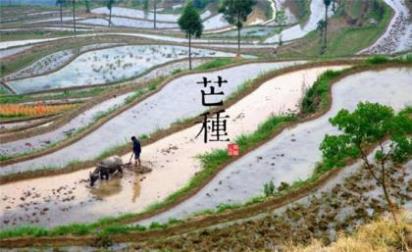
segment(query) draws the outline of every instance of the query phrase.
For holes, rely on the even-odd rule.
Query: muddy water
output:
[[[201,97],[200,86],[195,83],[201,81],[204,76],[211,80],[217,80],[218,75],[222,76],[229,82],[221,87],[224,94],[222,98],[226,97],[232,93],[247,80],[255,78],[260,74],[266,71],[277,69],[296,64],[296,62],[281,62],[279,63],[260,63],[248,64],[205,74],[194,74],[181,77],[169,83],[159,92],[126,111],[116,117],[103,125],[98,129],[77,142],[63,149],[47,155],[27,161],[2,167],[0,170],[0,175],[10,174],[25,171],[40,169],[46,167],[60,167],[74,161],[90,160],[96,157],[101,153],[111,147],[126,143],[132,135],[139,136],[143,134],[150,134],[159,129],[166,128],[179,119],[191,117],[198,115],[205,110],[200,101]]]
[[[266,144],[236,162],[228,166],[204,188],[192,198],[164,213],[141,222],[145,224],[155,221],[165,222],[170,218],[184,218],[196,212],[206,209],[212,209],[223,203],[241,203],[255,196],[263,194],[263,184],[272,181],[277,187],[282,182],[292,183],[297,180],[309,177],[312,173],[315,166],[321,159],[320,144],[325,135],[339,133],[336,129],[331,126],[328,119],[336,114],[342,108],[353,110],[359,102],[364,101],[377,102],[391,106],[398,111],[408,105],[412,105],[412,82],[412,70],[404,68],[393,68],[378,72],[370,71],[347,77],[335,85],[332,90],[333,102],[331,110],[326,114],[318,119],[297,126],[284,131],[278,136]]]
[[[2,144],[0,148],[0,154],[5,155],[15,155],[34,151],[49,147],[51,145],[71,136],[72,133],[91,124],[98,115],[123,104],[124,104],[126,98],[135,92],[131,92],[120,96],[115,96],[103,102],[80,114],[62,127],[44,134],[38,135],[28,138]],[[189,64],[185,61],[171,63],[153,70],[141,77],[133,81],[135,82],[146,82],[153,79],[170,74],[177,69],[187,69]],[[194,67],[206,62],[206,59],[194,59],[192,63]],[[0,124],[0,129],[3,128],[3,124]],[[4,128],[9,125],[4,124]],[[70,101],[70,98],[65,101]]]
[[[79,182],[87,178],[89,170],[81,171],[70,174],[37,179],[4,185],[0,189],[6,195],[13,195],[14,199],[8,198],[4,200],[4,212],[1,221],[5,225],[26,223],[31,221],[44,225],[50,226],[78,221],[91,221],[105,216],[116,215],[123,213],[140,211],[152,204],[163,199],[183,186],[200,168],[200,164],[196,156],[216,148],[226,148],[226,142],[213,142],[205,145],[200,138],[195,138],[200,128],[200,124],[171,135],[143,148],[142,160],[144,166],[153,169],[151,173],[137,176],[128,170],[121,181],[113,180],[106,183],[98,183],[95,191],[87,187],[85,182]],[[228,124],[230,138],[234,138],[242,134],[254,131],[260,123],[273,114],[284,113],[297,110],[298,101],[302,96],[304,88],[310,86],[322,72],[328,69],[339,69],[343,67],[319,67],[281,76],[265,83],[255,91],[225,111],[231,118]],[[44,202],[50,194],[54,197],[56,191],[59,187],[70,188],[58,199],[54,198],[58,203]],[[65,219],[55,218],[62,210],[61,204],[65,205],[64,210],[67,214]],[[40,216],[33,217],[33,212],[40,211],[34,207],[41,209],[47,208],[47,212]],[[29,187],[34,187],[29,196],[25,190]],[[27,197],[34,202],[24,205]],[[123,157],[124,162],[128,162],[129,154]],[[37,198],[31,199],[36,193],[42,195]],[[62,197],[66,200],[60,203]],[[45,179],[51,183],[44,183]]]

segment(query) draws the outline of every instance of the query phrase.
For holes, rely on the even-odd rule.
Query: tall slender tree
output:
[[[76,20],[75,7],[76,1],[74,0],[72,0],[72,6],[73,22],[74,33],[76,36]]]
[[[152,0],[154,1],[153,6],[154,20],[154,29],[157,29],[156,24],[156,20],[157,16],[156,18],[157,12],[157,0]]]
[[[143,7],[145,19],[147,19],[149,10],[149,0],[143,0]]]
[[[91,12],[90,9],[90,0],[84,0],[84,4],[86,9],[86,13],[90,13]]]
[[[110,28],[112,24],[111,20],[112,16],[112,8],[115,1],[116,0],[107,0],[107,7],[109,10],[109,20],[108,25]]]
[[[256,1],[254,0],[223,0],[219,10],[220,13],[223,13],[224,17],[228,22],[229,23],[236,26],[237,27],[238,35],[238,57],[240,54],[240,30],[241,30],[243,26],[243,21],[244,23],[247,19],[248,15],[252,12],[253,7],[256,3]]]
[[[282,38],[282,33],[287,21],[287,17],[286,16],[285,11],[286,10],[282,9],[276,12],[276,14],[275,21],[278,26],[277,32],[278,34],[278,41],[280,47],[283,43]]]
[[[319,20],[317,24],[317,28],[316,30],[319,34],[319,41],[320,49],[319,53],[322,54],[324,53],[324,48],[323,44],[324,40],[324,33],[325,21],[323,20]]]
[[[328,10],[330,5],[332,1],[333,0],[323,0],[325,7],[325,19],[324,28],[323,37],[324,35],[322,50],[322,54],[326,51],[327,45],[327,37],[328,19]]]
[[[65,5],[65,0],[56,0],[56,5],[59,5],[60,9],[60,21],[62,25],[63,22],[63,14],[62,16],[63,8],[64,3]]]
[[[192,1],[188,1],[184,9],[182,14],[178,20],[178,23],[181,30],[185,32],[186,36],[188,37],[189,45],[189,68],[191,71],[192,67],[191,48],[191,40],[192,36],[199,37],[200,37],[203,31],[203,25],[199,14],[192,4]]]

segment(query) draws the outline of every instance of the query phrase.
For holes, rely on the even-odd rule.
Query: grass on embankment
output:
[[[123,215],[117,218],[105,218],[95,223],[89,224],[75,224],[57,227],[50,229],[38,227],[19,227],[0,231],[0,239],[24,236],[33,236],[35,237],[46,236],[96,234],[97,236],[139,231],[147,230],[143,227],[139,226],[125,226],[120,224],[134,219],[141,214],[131,214]],[[221,149],[198,156],[202,164],[202,170],[193,177],[183,188],[169,196],[163,201],[152,205],[145,210],[144,213],[151,211],[159,210],[172,205],[186,196],[195,191],[218,171],[232,160],[225,150]],[[242,135],[235,140],[239,145],[241,153],[245,153],[265,142],[282,129],[284,125],[290,122],[298,121],[297,117],[293,115],[284,115],[286,116],[271,117],[264,123],[253,133],[246,135]],[[313,114],[311,111],[319,112],[330,104],[329,89],[334,80],[351,71],[350,69],[333,72],[329,71],[320,76],[308,92],[304,99],[308,105],[302,105],[302,109],[306,109],[305,115]],[[281,197],[318,181],[319,177],[331,169],[316,169],[313,175],[309,178],[305,180],[299,180],[281,190],[276,191],[270,198]],[[255,204],[264,201],[269,198],[263,196],[258,196],[250,200],[243,205],[225,205],[218,207],[218,212],[222,212],[227,209],[232,209]],[[389,61],[388,59],[374,57],[366,61],[362,66],[367,67],[373,65],[377,65]],[[180,221],[172,220],[167,224],[163,224],[153,223],[148,229],[154,229],[165,228]],[[407,60],[391,60],[391,62],[400,63],[412,64],[412,57]]]
[[[213,60],[200,65],[199,66],[195,68],[195,70],[200,71],[205,71],[209,70],[226,66],[231,64],[235,62],[236,60],[233,58],[218,58],[220,59],[215,59]]]

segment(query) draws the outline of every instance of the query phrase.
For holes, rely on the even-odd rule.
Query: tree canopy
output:
[[[396,166],[412,158],[412,108],[408,108],[396,115],[392,108],[375,103],[359,103],[356,110],[352,113],[344,109],[339,112],[334,118],[330,119],[332,125],[337,126],[343,133],[339,135],[329,136],[325,136],[320,148],[322,150],[324,162],[328,169],[338,166],[339,167],[344,165],[347,159],[361,158],[365,169],[382,189],[389,208],[396,223],[398,222],[395,208],[398,200],[392,201],[390,191],[387,185],[391,179],[391,168],[396,169],[401,166]],[[369,160],[368,153],[376,144],[378,147],[374,154],[374,160]],[[384,143],[388,140],[388,144]]]
[[[178,20],[178,24],[181,30],[185,32],[187,36],[191,36],[200,37],[203,31],[203,25],[199,14],[195,8],[194,7],[191,1],[189,1],[186,5],[184,9],[182,14]]]
[[[352,158],[358,158],[366,155],[366,151],[370,146],[383,143],[387,138],[392,142],[391,149],[386,153],[396,162],[404,162],[412,153],[412,139],[409,134],[412,134],[412,120],[409,114],[405,112],[397,114],[389,107],[374,103],[367,102],[358,104],[356,110],[352,113],[345,109],[341,110],[335,117],[330,119],[331,124],[338,127],[344,133],[339,135],[327,135],[322,143],[321,148],[325,160],[328,166],[342,166],[345,159]],[[375,157],[379,159],[383,152],[379,150]]]
[[[115,0],[107,0],[107,7],[110,11],[111,10],[115,2]]]
[[[234,25],[238,28],[242,28],[243,24],[247,19],[248,15],[252,12],[253,7],[256,3],[256,1],[254,0],[223,0],[221,6],[219,10],[219,12],[223,13],[223,14],[225,18],[230,24]]]

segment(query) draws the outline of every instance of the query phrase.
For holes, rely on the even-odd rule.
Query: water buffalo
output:
[[[94,171],[89,173],[90,185],[91,186],[93,187],[96,181],[100,178],[101,180],[105,179],[108,180],[110,175],[113,174],[118,171],[118,172],[122,174],[123,173],[122,166],[123,168],[123,163],[120,157],[118,156],[113,156],[115,157],[111,157],[99,162],[96,167]]]

